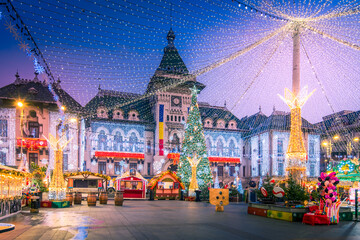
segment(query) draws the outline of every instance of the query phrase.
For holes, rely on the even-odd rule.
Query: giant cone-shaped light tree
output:
[[[52,200],[57,201],[61,201],[65,199],[66,195],[66,186],[63,174],[63,150],[70,141],[71,139],[68,141],[66,140],[66,136],[64,135],[58,139],[52,135],[50,133],[49,135],[49,139],[47,139],[50,144],[50,145],[55,152],[55,158],[53,174],[49,188],[49,199]]]
[[[197,101],[197,95],[198,91],[195,86],[191,88],[192,94],[192,99],[188,117],[185,130],[185,136],[182,145],[177,175],[180,176],[182,181],[189,190],[189,196],[194,195],[194,191],[197,189],[201,189],[210,187],[213,181],[208,158],[205,140],[201,118]]]
[[[302,178],[306,176],[306,158],[307,154],[302,136],[302,132],[301,127],[302,126],[301,109],[307,100],[313,93],[314,91],[308,94],[308,90],[307,86],[300,90],[300,24],[293,22],[293,66],[292,87],[292,91],[286,88],[284,97],[279,95],[282,100],[288,105],[291,110],[291,121],[290,138],[288,147],[287,152],[287,166],[286,170],[288,175],[292,175],[295,180],[300,183]]]

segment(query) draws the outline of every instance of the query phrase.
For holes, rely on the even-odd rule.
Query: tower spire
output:
[[[172,18],[173,4],[174,3],[170,3],[170,29],[172,29],[173,18]]]

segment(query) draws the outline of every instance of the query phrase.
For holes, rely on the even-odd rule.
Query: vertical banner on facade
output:
[[[163,156],[164,154],[164,105],[159,105],[159,156]]]

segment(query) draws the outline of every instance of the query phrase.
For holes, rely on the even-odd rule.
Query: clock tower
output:
[[[180,148],[184,135],[184,125],[186,122],[191,101],[191,93],[190,88],[195,85],[200,91],[206,86],[196,81],[196,77],[190,74],[186,66],[174,45],[175,35],[171,28],[167,35],[168,44],[164,49],[164,54],[159,66],[150,81],[147,88],[147,94],[152,93],[152,111],[156,122],[155,137],[155,152],[153,166],[153,174],[156,174],[167,169],[173,162],[168,157],[168,153],[176,153],[180,152]]]

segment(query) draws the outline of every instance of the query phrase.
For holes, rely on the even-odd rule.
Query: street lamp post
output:
[[[20,166],[20,171],[21,169],[22,171],[24,166],[25,170],[29,170],[28,169],[26,162],[24,162],[23,153],[23,127],[24,109],[24,103],[22,101],[18,101],[16,104],[19,109],[20,113],[20,136],[21,140],[20,149],[20,163],[19,168]]]

